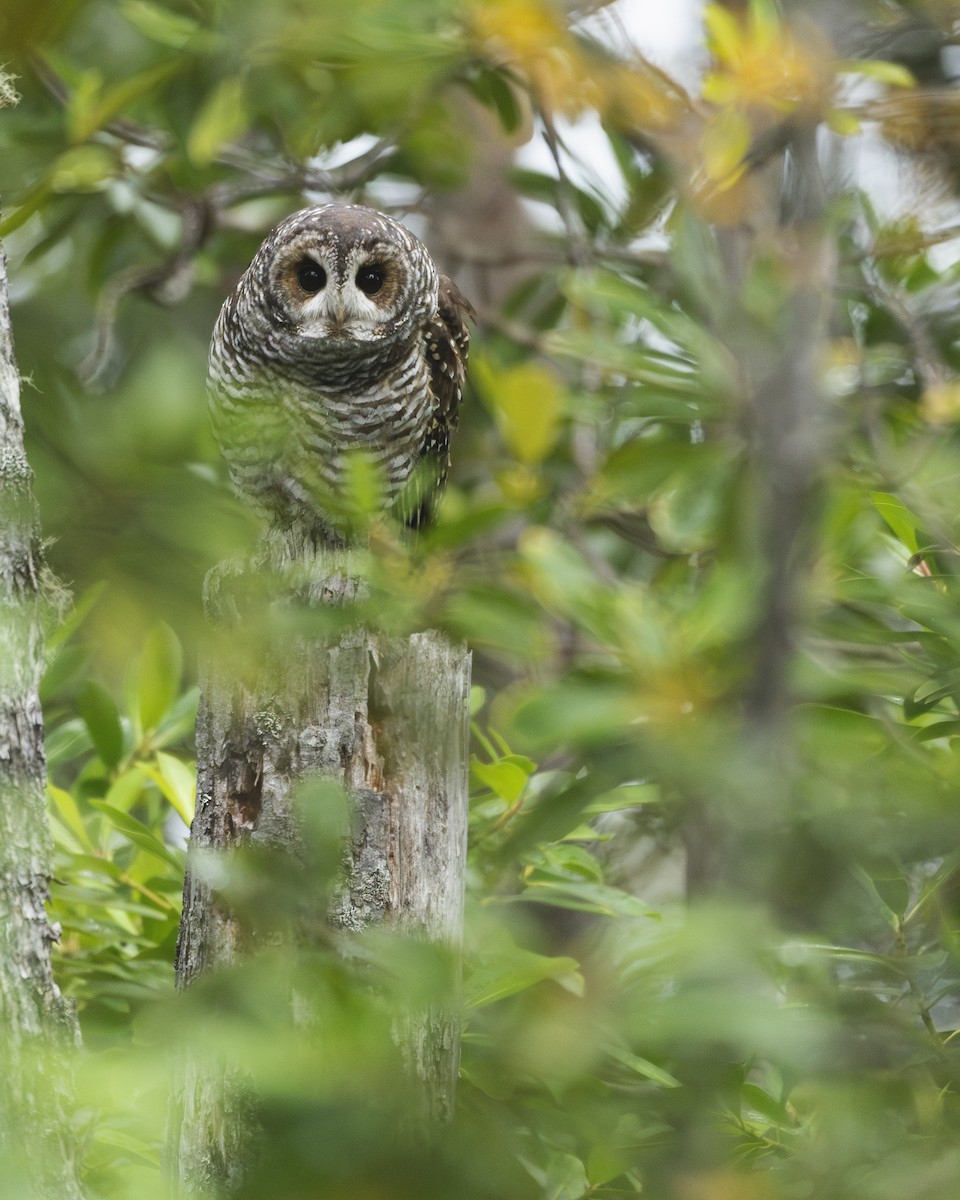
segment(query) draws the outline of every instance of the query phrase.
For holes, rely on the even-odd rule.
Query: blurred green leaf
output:
[[[481,1007],[526,990],[546,981],[553,981],[576,994],[582,994],[584,983],[577,961],[568,957],[553,957],[541,955],[516,947],[501,961],[477,968],[465,979],[465,995],[469,1007]]]
[[[509,134],[515,133],[520,126],[522,118],[520,105],[513,88],[501,72],[484,68],[480,68],[469,80],[470,89],[481,102],[495,111],[505,132]]]
[[[124,110],[136,105],[141,99],[159,89],[184,69],[185,63],[175,57],[131,75],[112,87],[105,87],[98,72],[87,73],[73,94],[68,112],[71,138],[75,142],[83,142]],[[78,154],[82,150],[96,151],[96,146],[78,147]]]
[[[911,554],[916,554],[919,549],[917,537],[917,520],[897,497],[889,493],[873,492],[870,497],[877,510],[896,536]]]
[[[496,370],[487,360],[479,359],[473,366],[473,372],[496,419],[508,448],[520,462],[531,465],[541,462],[551,450],[559,435],[559,424],[565,408],[565,395],[560,381],[552,371],[536,363],[526,363]]]
[[[67,825],[77,838],[81,846],[92,849],[92,845],[77,804],[73,796],[66,790],[48,784],[48,793],[55,805],[57,810]]]
[[[92,800],[93,806],[104,814],[113,826],[134,843],[178,872],[183,870],[183,856],[172,851],[144,824],[126,813],[101,800]]]
[[[158,726],[173,704],[179,692],[182,669],[182,650],[180,642],[173,630],[164,623],[160,623],[151,630],[146,639],[140,661],[138,679],[138,708],[141,727],[145,731],[153,730]]]
[[[614,1061],[663,1088],[678,1088],[682,1086],[681,1082],[668,1072],[658,1067],[653,1063],[646,1059],[633,1053],[622,1047],[612,1043],[604,1046],[604,1050]]]
[[[124,740],[119,711],[112,697],[103,686],[92,680],[87,680],[78,694],[77,707],[90,733],[93,743],[105,765],[111,769],[117,766],[122,756]]]
[[[230,77],[223,80],[212,89],[193,122],[187,142],[187,151],[190,161],[197,166],[204,166],[212,162],[225,144],[236,138],[246,130],[248,122],[244,82],[238,77]]]
[[[183,14],[174,12],[146,0],[121,0],[120,12],[124,19],[145,36],[161,44],[177,49],[182,48],[200,29],[199,22]]]
[[[156,755],[157,769],[153,770],[146,764],[140,768],[148,777],[153,779],[186,825],[190,826],[194,813],[194,804],[196,792],[196,772],[178,758],[158,750]]]
[[[482,763],[474,757],[471,761],[471,772],[481,785],[487,787],[509,804],[515,804],[520,798],[527,784],[533,764],[517,756],[507,756],[493,763]]]
[[[118,164],[114,155],[106,148],[94,145],[84,145],[68,150],[58,157],[51,166],[48,178],[49,187],[54,193],[87,192],[95,191],[117,172]]]

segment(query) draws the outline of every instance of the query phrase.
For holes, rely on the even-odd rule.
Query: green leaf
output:
[[[582,1161],[574,1155],[568,1153],[552,1154],[547,1167],[542,1193],[543,1200],[581,1200],[590,1189],[585,1167]]]
[[[566,407],[566,393],[561,381],[554,371],[537,362],[526,362],[506,368],[494,369],[489,360],[479,359],[474,368],[474,374],[488,405],[492,409],[505,442],[513,454],[522,464],[533,465],[543,462],[560,435],[560,423]]]
[[[586,912],[601,916],[615,918],[659,917],[658,913],[643,900],[619,888],[600,883],[576,882],[561,879],[531,878],[521,894],[502,898],[502,903],[528,903],[543,904],[571,911]]]
[[[473,973],[464,983],[468,1007],[481,1007],[528,989],[551,979],[576,995],[582,995],[584,984],[577,960],[567,957],[548,957],[514,947],[503,959]]]
[[[246,131],[248,123],[243,79],[234,76],[224,80],[209,93],[192,126],[187,141],[187,153],[190,160],[195,166],[204,166],[212,162],[225,144],[237,138]]]
[[[49,783],[46,791],[66,825],[76,836],[81,844],[92,851],[93,845],[76,801],[70,792]]]
[[[814,754],[830,754],[840,761],[846,760],[856,762],[864,761],[882,753],[889,745],[888,735],[882,722],[867,714],[849,709],[822,704],[806,704],[797,706],[797,718],[805,746]]]
[[[92,741],[86,724],[80,718],[63,723],[53,730],[46,738],[45,750],[48,767],[53,768],[79,757],[91,749]]]
[[[139,667],[138,706],[141,727],[144,732],[155,729],[167,713],[178,695],[182,671],[182,650],[178,637],[168,625],[160,622],[147,636]]]
[[[49,169],[47,178],[50,189],[56,193],[84,193],[97,191],[104,182],[115,175],[119,169],[118,158],[109,148],[97,145],[84,145],[71,148],[56,158]]]
[[[82,874],[108,877],[111,883],[123,875],[123,869],[110,859],[101,855],[92,854],[76,854],[71,857],[70,864],[71,877],[75,878]]]
[[[156,752],[157,769],[145,764],[140,769],[155,782],[185,823],[189,826],[193,819],[196,793],[196,771],[176,757],[162,752]]]
[[[470,81],[470,89],[479,100],[497,113],[504,132],[511,134],[517,131],[521,124],[522,112],[514,89],[501,72],[482,67]]]
[[[145,787],[146,775],[142,764],[136,764],[127,768],[112,782],[105,798],[108,805],[126,812],[141,799]]]
[[[195,686],[180,694],[169,709],[154,733],[152,744],[157,748],[170,745],[186,738],[192,738],[195,729],[199,695],[199,688]]]
[[[122,811],[113,807],[105,801],[95,799],[90,802],[107,817],[111,824],[131,841],[178,872],[183,871],[183,856],[164,844],[146,825]]]
[[[625,1048],[609,1042],[602,1049],[615,1061],[663,1088],[677,1088],[682,1086],[679,1080],[669,1073],[647,1059],[633,1053]]]
[[[173,12],[143,0],[122,0],[119,9],[121,16],[143,35],[153,41],[180,50],[201,28],[197,21],[182,14]]]
[[[519,756],[509,756],[492,763],[482,763],[474,756],[471,761],[471,772],[479,782],[511,805],[515,804],[520,798],[526,786],[534,765],[530,761]]]
[[[662,798],[659,784],[623,784],[601,795],[586,808],[584,815],[589,816],[630,809],[649,804],[659,804]]]
[[[900,923],[900,915],[905,911],[909,896],[909,890],[905,881],[875,880],[862,867],[854,866],[853,871],[854,877],[866,893],[874,902],[878,911],[890,928],[898,931]],[[897,882],[902,886],[891,889],[886,886],[892,882]],[[891,897],[894,901],[894,907],[888,902]]]
[[[745,1082],[740,1089],[740,1096],[742,1104],[747,1105],[763,1118],[778,1127],[790,1124],[790,1118],[783,1104],[775,1099],[757,1085]]]
[[[918,522],[915,517],[897,496],[882,492],[871,492],[870,497],[875,508],[902,544],[907,548],[911,555],[916,554],[919,548],[917,533]]]
[[[83,142],[118,115],[125,114],[141,99],[156,92],[173,77],[185,69],[188,60],[178,56],[127,77],[120,83],[104,89],[99,73],[91,72],[84,76],[82,88],[75,89],[68,112],[71,141]],[[98,148],[90,146],[82,149]]]
[[[98,754],[105,765],[111,769],[117,767],[123,752],[123,732],[119,711],[113,698],[102,685],[91,679],[84,684],[77,697],[77,708],[89,731]]]

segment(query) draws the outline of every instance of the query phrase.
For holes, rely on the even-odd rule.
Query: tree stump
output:
[[[196,815],[192,826],[177,961],[178,984],[186,987],[204,970],[234,961],[244,953],[247,932],[214,893],[202,865],[205,857],[245,845],[299,855],[304,804],[323,802],[323,791],[297,788],[302,782],[320,778],[343,786],[351,799],[352,827],[326,916],[330,925],[354,932],[380,922],[400,932],[457,947],[461,939],[467,823],[467,754],[470,653],[433,630],[392,638],[354,626],[329,637],[271,640],[243,670],[221,660],[208,665],[203,683],[197,733],[198,782]],[[270,581],[272,613],[291,605],[348,607],[364,587],[351,572],[351,552],[317,547],[290,531],[269,536],[253,561],[221,565],[207,577],[207,614],[218,627],[244,625],[243,597],[251,579]],[[189,1188],[227,1182],[248,1149],[242,1130],[223,1118],[233,1089],[229,1069],[218,1081],[187,1070],[183,1113],[173,1149],[181,1182]],[[451,1115],[459,1063],[459,1021],[447,1002],[401,1022],[400,1047],[421,1085],[426,1119],[445,1120]]]

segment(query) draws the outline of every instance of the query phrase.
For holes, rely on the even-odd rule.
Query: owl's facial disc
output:
[[[408,284],[408,273],[394,248],[375,238],[368,237],[345,246],[313,238],[300,239],[277,259],[274,269],[287,317],[299,337],[345,343],[368,343],[380,341],[402,324]]]

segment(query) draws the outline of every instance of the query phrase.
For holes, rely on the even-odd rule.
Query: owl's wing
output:
[[[397,501],[397,513],[404,524],[415,529],[428,525],[444,488],[450,461],[450,440],[459,423],[459,410],[465,378],[470,336],[466,320],[476,318],[475,310],[449,278],[440,275],[438,312],[425,328],[425,355],[429,367],[431,392],[434,400],[420,450],[418,466]]]

